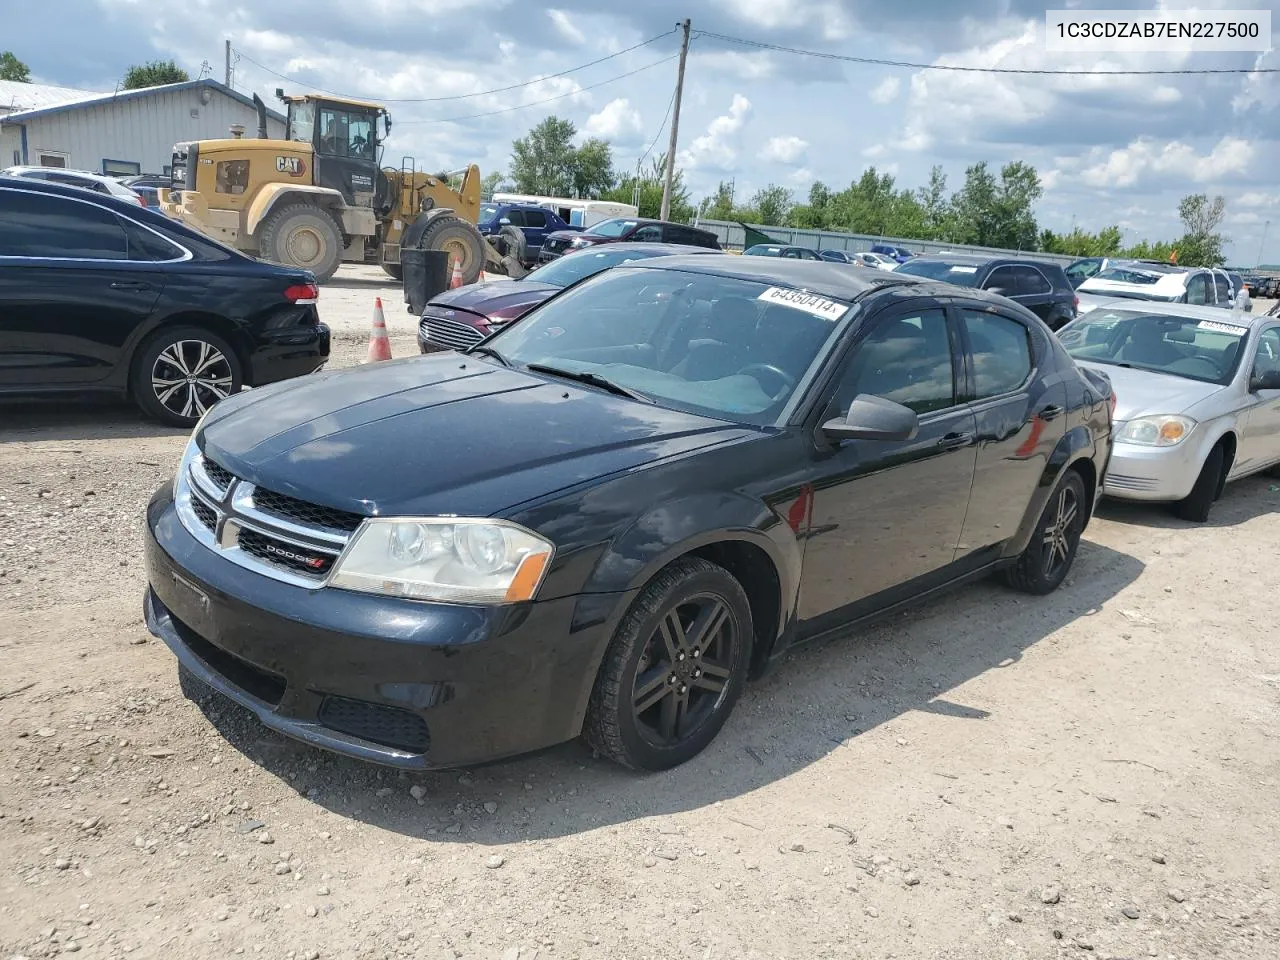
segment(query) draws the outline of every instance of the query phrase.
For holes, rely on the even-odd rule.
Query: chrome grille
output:
[[[308,502],[254,486],[196,454],[179,474],[175,486],[175,505],[184,527],[200,542],[237,564],[274,579],[309,588],[321,587],[362,519],[359,515]]]
[[[456,320],[426,316],[421,320],[420,329],[423,339],[448,349],[465,350],[482,340],[485,335],[474,327]]]

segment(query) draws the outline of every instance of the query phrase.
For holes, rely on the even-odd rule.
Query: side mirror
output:
[[[1002,286],[992,286],[986,288],[987,291],[999,295],[1007,296],[1009,292],[1009,288]]]
[[[824,435],[833,440],[858,439],[892,441],[910,440],[918,433],[918,416],[910,408],[887,399],[869,394],[860,394],[852,401],[847,416],[826,421],[821,428]]]
[[[510,218],[504,217],[499,220],[499,225],[510,225],[511,223]]]
[[[1251,377],[1249,385],[1250,392],[1255,392],[1265,390],[1280,390],[1280,370],[1270,370],[1260,374],[1256,373]]]

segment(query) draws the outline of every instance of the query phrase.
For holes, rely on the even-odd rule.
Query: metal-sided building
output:
[[[0,93],[0,169],[11,164],[64,167],[111,175],[169,173],[173,146],[176,142],[229,137],[232,124],[243,125],[245,137],[255,137],[259,123],[252,99],[213,79],[203,79],[168,85],[103,94],[6,82]],[[268,134],[273,138],[285,137],[285,117],[275,111],[267,110]],[[82,93],[78,98],[63,99],[61,95]],[[7,103],[12,112],[3,112]]]

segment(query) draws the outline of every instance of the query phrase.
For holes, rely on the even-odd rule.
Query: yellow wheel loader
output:
[[[269,139],[265,103],[254,95],[258,116],[257,138],[244,138],[242,129],[232,127],[232,138],[179,143],[173,149],[172,188],[160,194],[164,212],[231,246],[264,259],[311,270],[320,282],[330,278],[342,262],[377,263],[391,276],[400,280],[400,247],[443,250],[459,262],[465,283],[473,283],[485,268],[519,277],[524,272],[501,238],[496,248],[476,229],[481,187],[479,167],[434,176],[418,171],[412,158],[403,159],[399,168],[380,166],[381,145],[392,128],[389,113],[379,104],[325,96],[288,96],[276,91],[288,109],[286,139]]]

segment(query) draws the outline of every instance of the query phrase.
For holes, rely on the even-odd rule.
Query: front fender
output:
[[[762,550],[772,564],[780,587],[779,623],[770,625],[780,633],[792,612],[799,583],[803,551],[797,534],[782,517],[760,502],[739,494],[705,492],[662,503],[639,517],[607,546],[584,586],[584,593],[612,593],[638,590],[666,565],[687,554],[717,543],[745,543]]]
[[[334,206],[340,209],[346,206],[345,200],[340,192],[334,189],[300,184],[280,183],[270,183],[263,186],[250,204],[246,211],[245,232],[247,236],[255,235],[261,224],[275,208],[294,199],[325,206]]]

